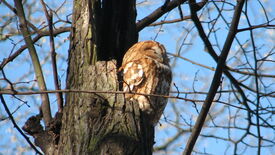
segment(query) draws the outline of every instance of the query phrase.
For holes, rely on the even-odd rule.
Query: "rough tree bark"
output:
[[[67,82],[67,89],[87,90],[114,91],[119,90],[119,81],[117,72],[117,68],[120,64],[124,53],[129,47],[137,41],[137,34],[135,22],[136,17],[135,0],[123,1],[125,0],[105,0],[101,1],[93,0],[76,0],[74,4],[73,23],[71,35],[71,41],[69,57],[69,64]],[[63,112],[61,133],[58,148],[54,152],[58,154],[152,154],[152,150],[154,135],[154,131],[153,126],[148,125],[136,103],[129,102],[124,100],[123,94],[114,94],[108,93],[96,94],[74,93],[69,93],[66,97],[66,106]]]

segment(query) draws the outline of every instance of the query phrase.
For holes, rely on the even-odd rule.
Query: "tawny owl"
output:
[[[162,97],[158,96],[150,96],[134,94],[134,93],[165,95],[169,94],[171,80],[172,78],[171,69],[169,65],[169,60],[166,53],[164,46],[157,42],[153,41],[142,41],[144,42],[139,42],[134,45],[128,50],[124,56],[121,69],[123,72],[123,90],[127,92],[132,92],[133,94],[125,94],[126,98],[132,100],[137,100],[138,103],[141,110],[147,113],[151,123],[155,125],[158,121],[167,103],[167,98]]]

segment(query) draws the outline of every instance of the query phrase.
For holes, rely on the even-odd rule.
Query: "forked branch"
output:
[[[21,0],[14,0],[14,1],[17,11],[20,24],[19,27],[21,31],[30,54],[34,69],[34,70],[38,84],[40,90],[47,90],[40,62],[35,48],[33,42],[31,38],[31,35],[28,28],[27,22],[24,11],[23,7],[22,2]],[[52,118],[50,108],[49,98],[47,94],[41,94],[42,102],[41,108],[42,110],[43,116],[46,126],[48,126]]]
[[[208,113],[215,96],[220,85],[221,76],[224,68],[225,68],[225,63],[229,52],[233,41],[237,32],[240,17],[245,0],[239,0],[236,5],[233,17],[229,31],[228,36],[227,34],[226,40],[224,45],[220,56],[219,57],[218,62],[214,76],[208,93],[199,115],[197,119],[191,135],[188,140],[186,147],[183,154],[185,155],[189,155],[191,154],[197,139],[200,133]],[[197,23],[198,19],[196,12],[196,8],[194,8],[194,4],[196,4],[195,0],[189,0],[189,4],[191,15],[193,21]]]

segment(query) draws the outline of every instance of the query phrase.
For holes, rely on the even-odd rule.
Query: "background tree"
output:
[[[1,45],[3,51],[1,55],[1,122],[3,131],[7,128],[11,120],[21,127],[28,118],[39,113],[36,107],[41,107],[45,123],[47,130],[42,132],[42,126],[36,124],[42,116],[38,115],[29,120],[27,125],[34,125],[36,130],[29,130],[31,134],[36,135],[36,141],[44,151],[51,149],[68,152],[72,151],[81,152],[107,150],[123,149],[124,141],[130,142],[128,151],[148,151],[153,143],[153,130],[142,118],[135,104],[127,102],[125,111],[121,110],[123,105],[111,103],[124,103],[122,95],[117,93],[119,86],[116,74],[116,68],[120,65],[123,54],[133,43],[137,42],[139,36],[140,40],[156,40],[164,44],[170,53],[170,59],[174,72],[174,81],[169,103],[160,122],[156,127],[156,134],[154,152],[161,154],[195,153],[212,154],[242,154],[246,153],[271,154],[274,150],[274,95],[274,23],[274,13],[272,13],[272,1],[195,1],[176,0],[156,2],[152,1],[115,1],[77,1],[73,4],[69,2],[23,1],[23,8],[20,1],[8,2],[2,0],[0,7],[4,9],[1,14]],[[28,151],[31,147],[21,138],[24,133],[14,136],[14,145],[5,146],[6,137],[0,145],[4,148],[17,148],[16,152],[21,151]],[[51,120],[57,120],[63,110],[61,137],[59,138],[59,128],[60,122]],[[126,120],[124,119],[107,119],[111,117],[130,118],[123,122],[114,120]],[[129,149],[135,144],[139,144],[149,142],[137,148]],[[67,37],[71,29],[70,43],[68,47]],[[45,134],[52,139],[38,139]],[[128,126],[134,121],[138,122],[136,126]],[[66,58],[68,58],[68,74],[66,70]],[[50,116],[59,111],[54,119]],[[218,145],[220,149],[213,148],[213,144]],[[44,81],[40,77],[42,71],[44,75]],[[66,80],[68,89],[64,90]],[[59,142],[58,149],[54,144]],[[74,6],[71,14],[70,6]],[[45,92],[46,88],[53,91]],[[136,5],[138,10],[136,15],[135,10]],[[9,131],[15,134],[15,129]],[[67,56],[67,49],[71,53]],[[64,100],[66,107],[62,107]],[[118,143],[118,134],[120,138]]]

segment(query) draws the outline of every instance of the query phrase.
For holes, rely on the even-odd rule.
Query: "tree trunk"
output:
[[[119,90],[119,78],[117,72],[117,68],[120,64],[124,53],[129,47],[137,41],[137,35],[135,21],[136,15],[135,4],[135,0],[123,1],[125,0],[105,0],[101,1],[93,0],[77,0],[74,2],[73,25],[71,35],[67,83],[67,88],[77,90],[93,90],[110,92]],[[154,128],[146,122],[146,116],[140,112],[138,105],[139,104],[124,100],[124,94],[106,93],[69,93],[66,97],[66,105],[63,113],[62,124],[58,149],[53,152],[47,152],[50,154],[119,154],[152,154],[152,150],[154,135]]]

